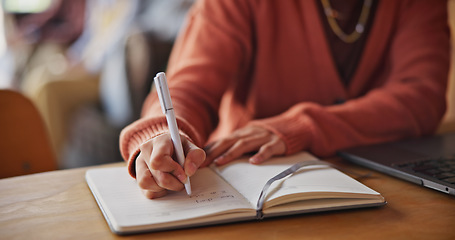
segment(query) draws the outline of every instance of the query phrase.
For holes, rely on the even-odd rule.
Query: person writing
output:
[[[393,0],[347,0],[281,1],[220,0],[216,1],[197,1],[189,12],[187,24],[175,42],[166,73],[186,159],[183,168],[173,158],[173,147],[156,93],[151,93],[145,101],[141,118],[125,128],[120,135],[120,149],[132,176],[137,178],[137,183],[147,198],[163,197],[169,190],[181,191],[187,176],[192,176],[199,168],[212,163],[225,164],[244,154],[253,152],[250,163],[259,164],[274,156],[291,154],[301,151],[308,151],[320,157],[328,157],[343,148],[432,134],[445,112],[445,97],[450,55],[450,36],[447,20],[447,1]]]

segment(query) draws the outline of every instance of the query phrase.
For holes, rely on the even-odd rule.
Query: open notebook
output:
[[[126,167],[89,169],[86,174],[86,180],[102,212],[112,231],[118,234],[125,234],[199,226],[258,219],[258,218],[287,215],[320,211],[377,206],[385,204],[384,198],[378,193],[339,171],[326,165],[313,165],[313,163],[323,163],[308,153],[304,152],[292,156],[276,158],[260,165],[249,164],[246,158],[237,160],[225,166],[200,169],[191,179],[193,193],[191,197],[182,192],[171,192],[163,198],[150,200],[143,196],[134,179],[129,176]],[[298,170],[287,176],[273,182],[259,200],[264,187],[269,180],[291,167]],[[312,163],[312,165],[300,167],[295,168],[296,164],[302,163]]]

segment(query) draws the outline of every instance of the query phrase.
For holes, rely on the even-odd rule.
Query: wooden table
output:
[[[374,176],[360,181],[383,195],[389,203],[385,207],[310,214],[251,222],[247,222],[180,230],[126,236],[118,236],[111,233],[84,179],[85,172],[88,168],[78,168],[4,179],[0,180],[0,239],[198,239],[228,239],[232,240],[249,239],[415,239],[455,239],[455,197],[444,194],[375,172]],[[329,160],[333,163],[364,173],[369,171],[353,165],[337,158]],[[123,162],[96,167],[122,166]]]

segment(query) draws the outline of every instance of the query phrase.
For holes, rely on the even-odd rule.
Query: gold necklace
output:
[[[347,35],[340,27],[337,22],[335,17],[336,13],[332,8],[330,4],[329,0],[321,0],[322,4],[330,26],[333,32],[343,41],[347,43],[352,43],[358,40],[364,31],[365,30],[365,26],[369,16],[372,3],[372,0],[364,0],[364,2],[359,19],[353,32]]]

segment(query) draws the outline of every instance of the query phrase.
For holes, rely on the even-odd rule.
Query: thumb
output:
[[[187,176],[191,176],[195,174],[195,173],[200,166],[205,160],[206,159],[206,155],[205,151],[186,138],[185,137],[184,144],[184,148],[186,159],[185,157],[184,169]]]

